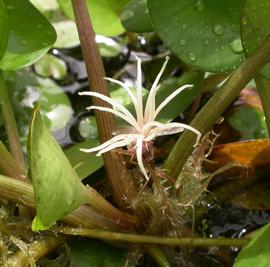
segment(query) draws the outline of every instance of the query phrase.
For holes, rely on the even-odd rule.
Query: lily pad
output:
[[[244,50],[247,56],[249,56],[255,51],[258,46],[270,33],[270,17],[269,19],[270,2],[267,0],[259,0],[255,1],[251,0],[247,0],[244,5],[242,19],[242,37]],[[261,69],[259,73],[265,77],[265,78],[270,79],[270,64],[268,63]]]
[[[37,215],[32,225],[33,230],[41,230],[49,228],[57,221],[83,204],[87,202],[87,199],[84,187],[76,173],[73,169],[60,147],[53,138],[43,122],[39,111],[39,107],[37,106],[34,111],[32,123],[30,128],[29,139],[29,146],[28,150],[30,166],[30,177],[33,184],[36,204]]]
[[[56,34],[54,29],[47,19],[27,0],[22,1],[20,0],[3,0],[4,3],[7,9],[10,20],[10,30],[8,44],[5,54],[0,62],[0,68],[4,70],[16,70],[31,65],[50,49],[56,39]]]
[[[258,230],[254,233],[253,233],[251,241],[246,245],[242,248],[237,257],[233,266],[234,267],[270,267],[270,245],[269,241],[270,237],[270,224],[267,224]]]
[[[42,58],[35,63],[34,68],[37,74],[41,75],[39,76],[47,77],[47,78],[51,77],[57,80],[60,80],[65,78],[67,74],[67,67],[64,61],[50,54],[45,54]]]
[[[228,0],[222,1],[216,0],[212,1],[206,0],[174,0],[170,1],[156,0],[148,0],[148,5],[154,28],[158,35],[169,48],[186,63],[206,71],[215,72],[227,72],[236,69],[245,58],[240,37],[240,26],[241,10],[245,0]]]
[[[125,7],[122,12],[120,16],[122,24],[128,31],[141,33],[144,32],[148,32],[153,31],[153,29],[146,0],[131,0]]]
[[[0,59],[1,59],[5,52],[7,47],[9,32],[9,20],[7,10],[4,4],[3,0],[0,0],[0,37],[1,35],[0,44]]]

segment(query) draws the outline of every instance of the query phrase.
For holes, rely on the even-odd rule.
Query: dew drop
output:
[[[180,45],[186,45],[186,43],[185,39],[181,39],[180,41]]]
[[[203,12],[205,8],[205,4],[203,0],[197,0],[197,2],[195,4],[195,10],[198,12]]]
[[[121,15],[122,22],[123,21],[125,21],[133,17],[134,17],[134,12],[130,10],[125,10]]]
[[[43,29],[43,25],[41,24],[37,24],[37,28],[41,29],[42,27]]]
[[[20,42],[22,45],[26,45],[27,43],[27,41],[23,39],[22,38]]]
[[[205,40],[204,43],[206,46],[209,46],[210,42],[209,40]]]
[[[242,43],[240,38],[235,38],[237,39],[233,39],[229,44],[229,45],[233,52],[237,53],[241,53],[243,50],[243,48]]]
[[[184,29],[186,29],[187,25],[185,24],[183,24],[182,27]]]
[[[188,55],[188,57],[192,62],[193,60],[193,62],[197,60],[197,58],[194,52],[190,52]]]
[[[212,26],[214,27],[212,29],[214,34],[218,36],[222,36],[224,33],[224,28],[221,24],[217,24]]]

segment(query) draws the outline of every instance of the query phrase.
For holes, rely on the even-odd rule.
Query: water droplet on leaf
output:
[[[240,38],[235,38],[237,39],[233,39],[229,44],[230,48],[234,51],[233,52],[237,53],[241,53],[243,50],[243,48],[242,43]]]
[[[224,33],[224,28],[221,24],[217,24],[213,26],[213,30],[212,28],[214,34],[218,36],[222,36]]]
[[[194,52],[190,52],[188,55],[188,57],[192,62],[193,60],[193,62],[197,60],[197,58]]]
[[[181,45],[185,45],[186,43],[185,39],[181,39],[180,42]]]
[[[195,5],[195,10],[198,12],[203,12],[205,8],[205,4],[203,0],[197,0],[196,4]]]

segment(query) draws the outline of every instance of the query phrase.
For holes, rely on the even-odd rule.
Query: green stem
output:
[[[174,246],[202,247],[217,246],[242,246],[248,243],[250,239],[226,238],[184,238],[186,237],[181,238],[163,237],[142,235],[121,233],[119,232],[112,232],[100,230],[91,229],[83,228],[76,228],[64,227],[56,226],[51,229],[56,233],[69,235],[82,236],[91,238],[95,238],[103,240],[114,241],[118,241],[130,243],[141,244],[154,244]]]
[[[0,140],[0,169],[1,173],[7,176],[18,179],[23,180],[27,179],[26,178],[24,174],[24,172],[21,168],[17,163],[16,161],[12,156],[7,150],[3,143]]]
[[[127,215],[124,219],[122,212],[119,211],[120,214],[119,217],[112,218],[96,212],[93,208],[88,205],[84,205],[67,215],[61,220],[69,224],[74,225],[86,227],[97,227],[116,230],[129,230],[135,227],[136,223],[133,217]],[[25,182],[7,177],[0,175],[0,194],[1,198],[8,200],[17,204],[23,205],[32,209],[35,209],[35,205],[34,194],[32,185]]]
[[[95,40],[95,33],[93,29],[86,2],[85,0],[72,0],[73,8],[77,27],[80,39],[82,52],[85,60],[90,88],[94,91],[104,95],[109,96],[106,82],[103,78],[106,76],[100,52]],[[135,193],[132,191],[136,191],[135,187],[131,187],[132,183],[132,179],[127,173],[126,169],[121,160],[117,160],[113,156],[111,152],[103,154],[105,168],[110,185],[111,185],[113,198],[117,205],[119,207],[123,210],[128,210],[129,203],[127,203],[122,199],[131,198]],[[110,139],[115,128],[114,118],[111,113],[99,111],[95,111],[101,144],[102,143]],[[111,107],[108,103],[97,98],[93,97],[92,101],[95,106],[107,107]],[[125,189],[129,187],[129,192]]]
[[[59,245],[63,244],[64,240],[65,239],[53,236],[46,236],[48,237],[43,237],[41,240],[35,241],[29,245],[27,253],[23,252],[24,251],[19,251],[14,255],[9,258],[7,266],[10,267],[25,267],[29,266],[30,259],[31,260],[35,262],[39,260],[41,258],[46,255],[51,251],[55,249]]]
[[[8,138],[9,142],[10,150],[12,155],[23,170],[25,169],[24,166],[24,159],[22,150],[20,142],[20,138],[14,114],[6,86],[3,74],[3,71],[0,70],[0,100],[4,119]]]
[[[171,267],[171,265],[164,252],[157,246],[150,245],[152,246],[145,246],[147,251],[152,258],[157,262],[160,267]]]
[[[200,131],[203,135],[207,133],[225,110],[233,101],[238,95],[242,88],[253,78],[257,71],[261,69],[270,59],[270,36],[268,36],[260,46],[256,50],[254,54],[248,58],[246,60],[230,77],[227,81],[211,98],[196,115],[190,125]],[[172,177],[176,177],[180,174],[181,170],[192,151],[195,141],[195,137],[193,133],[189,131],[185,131],[177,141],[168,158],[164,165],[164,169],[167,169]]]
[[[264,112],[265,118],[266,123],[268,131],[268,136],[270,136],[270,85],[269,81],[259,75],[258,74],[255,78],[255,80],[262,104]]]

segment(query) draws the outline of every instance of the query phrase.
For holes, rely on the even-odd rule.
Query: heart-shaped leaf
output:
[[[59,146],[53,138],[43,122],[39,111],[39,107],[37,106],[34,111],[32,123],[30,128],[29,139],[29,148],[28,148],[30,167],[30,177],[33,184],[35,196],[37,215],[32,226],[33,230],[40,230],[48,228],[54,224],[54,222],[60,219],[77,208],[81,205],[87,202],[87,199],[84,187],[68,160]]]
[[[217,0],[173,0],[169,1],[157,0],[148,0],[148,5],[154,29],[167,46],[186,63],[199,68],[205,71],[218,72],[226,72],[235,69],[240,63],[244,59],[244,55],[240,37],[240,16],[244,0],[227,0],[223,1]]]
[[[10,31],[7,49],[0,63],[0,68],[4,70],[16,70],[30,65],[47,52],[56,40],[56,36],[55,31],[51,24],[47,20],[28,0],[20,1],[22,0],[3,0],[9,15],[10,21]]]
[[[9,31],[9,20],[7,10],[4,4],[3,0],[0,0],[0,37],[1,35],[0,42],[0,59],[1,59],[5,52],[7,47]]]
[[[118,35],[124,32],[124,28],[121,24],[120,19],[118,13],[120,9],[124,7],[124,5],[129,1],[125,0],[120,1],[118,0],[87,0],[88,9],[91,16],[91,20],[93,24],[94,29],[96,33],[109,36],[113,36]],[[73,11],[71,1],[62,0],[58,0],[58,2],[63,11],[71,18],[74,19]]]
[[[266,0],[259,0],[255,1],[251,0],[246,0],[243,10],[242,21],[242,33],[241,31],[242,37],[244,50],[247,56],[252,54],[258,46],[270,33],[270,19],[269,15],[270,5],[270,1]],[[260,72],[265,78],[270,79],[270,64],[267,64],[262,68]]]

